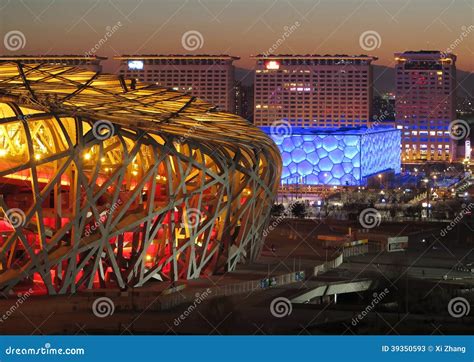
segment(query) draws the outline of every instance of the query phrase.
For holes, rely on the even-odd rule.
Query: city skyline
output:
[[[235,64],[239,68],[253,69],[252,55],[271,51],[275,54],[365,54],[378,57],[377,65],[394,67],[394,53],[409,50],[429,49],[444,51],[449,50],[458,56],[458,69],[472,72],[474,68],[472,6],[464,1],[453,1],[447,4],[441,1],[430,2],[348,1],[343,3],[303,1],[290,2],[282,1],[263,1],[256,3],[248,1],[231,1],[218,3],[179,1],[165,1],[155,4],[147,1],[125,2],[97,2],[77,3],[69,1],[58,3],[43,1],[23,1],[19,3],[7,2],[0,6],[0,10],[3,16],[1,30],[4,35],[11,31],[20,31],[26,40],[20,49],[11,51],[3,47],[2,55],[39,54],[85,54],[94,48],[94,55],[107,56],[105,71],[115,72],[117,66],[111,58],[125,54],[205,54],[227,54],[241,57]],[[376,43],[361,44],[361,37],[366,31],[376,35],[370,40]],[[184,44],[183,40],[186,33],[197,36],[194,43]],[[160,12],[153,11],[159,6]]]
[[[155,357],[176,361],[289,361],[319,358],[334,361],[463,361],[473,355],[474,305],[474,0],[0,0],[0,326],[0,360],[58,360],[77,355],[88,361],[143,361]]]

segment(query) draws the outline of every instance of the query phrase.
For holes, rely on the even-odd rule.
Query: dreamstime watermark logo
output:
[[[464,139],[468,137],[470,133],[470,126],[467,121],[458,119],[451,122],[450,123],[448,128],[450,137],[455,140],[459,140]]]
[[[10,346],[5,349],[5,355],[19,355],[21,356],[26,355],[50,355],[54,356],[59,355],[85,355],[85,348],[56,348],[51,346],[51,343],[48,342],[43,345],[45,346],[37,347],[25,347],[23,346],[20,348],[14,346]]]
[[[0,316],[0,323],[4,323],[24,302],[33,294],[33,291],[31,287],[29,290],[23,293],[18,293],[18,298],[15,303]]]
[[[470,304],[468,300],[462,297],[455,297],[450,300],[448,304],[448,311],[450,315],[454,318],[461,318],[470,314]]]
[[[177,143],[180,144],[184,143],[192,134],[196,132],[196,130],[202,126],[203,126],[203,122],[202,121],[198,121],[198,122],[186,131],[186,133],[181,136],[177,139]]]
[[[204,38],[203,36],[199,31],[195,30],[191,30],[186,32],[182,35],[181,42],[183,48],[189,51],[194,51],[203,47],[204,43]]]
[[[388,288],[386,288],[381,292],[380,293],[374,292],[373,295],[373,299],[369,305],[355,317],[352,320],[351,325],[356,326],[361,320],[365,318],[367,314],[371,312],[375,307],[378,303],[379,304],[386,296],[390,292]]]
[[[379,125],[385,121],[390,114],[387,110],[385,110],[379,115],[381,116],[374,116],[374,122],[370,123],[369,124],[365,133],[367,134],[368,133],[372,130],[370,129]]]
[[[471,211],[474,207],[474,203],[470,203],[470,204],[464,207],[455,218],[451,221],[449,225],[448,225],[440,231],[440,236],[444,237],[445,236],[451,231],[452,231],[455,226]]]
[[[85,52],[85,56],[89,56],[90,57],[94,55],[113,35],[122,25],[122,24],[119,20],[117,23],[112,26],[107,26],[106,28],[106,32],[103,37],[99,39],[99,40],[90,50]]]
[[[2,0],[4,1],[0,1],[0,11],[4,8],[10,4],[11,0]]]
[[[49,111],[57,109],[63,109],[63,101],[60,96],[61,95],[55,94],[40,94],[36,93],[33,99],[30,93],[20,94],[18,98],[18,103],[26,105],[33,105]],[[74,117],[76,114],[76,110],[80,110],[80,107],[75,107],[75,109],[70,111],[69,114],[70,117]],[[33,115],[28,115],[26,116],[30,117]]]
[[[270,135],[274,140],[281,141],[285,138],[292,135],[292,127],[290,123],[288,121],[284,120],[280,120],[273,122],[270,127]]]
[[[95,138],[102,141],[107,139],[113,136],[115,132],[115,129],[113,123],[109,121],[105,120],[99,120],[93,124],[92,132]]]
[[[278,297],[274,299],[273,299],[270,305],[270,311],[273,316],[277,318],[282,318],[291,315],[292,311],[292,305],[291,301],[287,298],[283,297]]]
[[[25,213],[21,209],[17,208],[11,208],[5,212],[5,216],[6,220],[14,229],[24,226],[26,219]]]
[[[26,46],[26,38],[24,34],[20,31],[18,30],[12,30],[8,32],[7,32],[4,37],[4,45],[7,50],[12,51],[16,51],[22,49]]]
[[[198,291],[195,295],[195,298],[192,304],[188,306],[188,308],[181,314],[176,318],[175,317],[174,322],[173,322],[175,326],[179,326],[197,307],[200,304],[206,299],[207,299],[212,292],[212,290],[208,288],[204,292],[200,293]]]
[[[284,31],[278,39],[272,45],[268,50],[263,52],[263,55],[268,57],[272,54],[290,37],[292,33],[298,29],[301,25],[300,21],[296,21],[295,23],[289,26],[284,25],[283,29]]]
[[[124,203],[121,199],[118,199],[117,202],[112,205],[112,206],[101,213],[98,220],[95,221],[92,225],[88,225],[88,226],[85,231],[84,236],[88,237],[94,233],[99,227],[99,226],[104,224],[112,213],[115,212],[118,207]]]
[[[369,229],[377,227],[380,225],[382,217],[380,212],[377,209],[373,208],[367,208],[362,211],[359,216],[359,222],[363,228]]]
[[[115,309],[115,305],[113,301],[109,298],[107,297],[99,297],[93,302],[92,307],[93,314],[97,317],[101,318],[105,318],[110,316],[114,314]]]
[[[463,25],[461,28],[462,32],[460,34],[441,55],[445,56],[445,57],[452,53],[452,51],[456,48],[467,38],[470,33],[474,31],[474,25],[470,24],[472,25],[467,26]]]
[[[186,225],[191,228],[194,228],[198,226],[204,218],[204,215],[199,209],[195,208],[188,208],[184,214],[183,215],[183,227]]]
[[[34,115],[20,114],[22,115],[18,115],[17,118],[19,120],[24,121],[22,122],[26,122]]]
[[[378,48],[380,48],[382,41],[380,34],[376,31],[372,30],[369,30],[362,33],[359,38],[359,44],[362,49],[366,51],[372,51]]]
[[[263,231],[263,237],[267,237],[269,233],[273,231],[283,220],[291,214],[293,210],[298,204],[296,203],[292,203],[286,208],[282,214],[272,221],[268,227]]]

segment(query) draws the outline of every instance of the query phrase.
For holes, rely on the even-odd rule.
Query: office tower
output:
[[[313,127],[332,127],[371,125],[372,83],[372,71],[371,62],[378,59],[370,56],[324,55],[275,55],[267,56],[259,55],[254,57],[256,61],[256,68],[254,88],[255,100],[254,123],[259,126],[270,126],[276,122],[285,121],[295,126]]]
[[[241,81],[236,81],[234,89],[235,91],[235,113],[245,119],[251,122],[253,121],[253,85],[243,85]]]
[[[390,92],[391,93],[385,93],[379,96],[374,96],[373,101],[373,117],[375,120],[386,121],[394,121],[395,117],[395,94]]]
[[[395,53],[396,67],[396,117],[397,127],[402,130],[402,158],[403,162],[422,161],[452,161],[455,157],[454,139],[450,138],[449,123],[454,120],[456,115],[455,106],[456,70],[455,66],[456,56],[435,51],[407,51],[402,53]]]
[[[66,66],[73,66],[78,67],[96,72],[101,72],[102,68],[101,61],[108,59],[105,57],[94,56],[72,55],[22,55],[18,56],[0,56],[0,62],[5,62],[18,61],[24,64],[46,64]]]
[[[124,55],[113,58],[121,62],[117,73],[127,78],[133,78],[139,81],[152,83],[195,96],[218,106],[219,110],[235,112],[234,70],[233,61],[240,58],[226,55]]]

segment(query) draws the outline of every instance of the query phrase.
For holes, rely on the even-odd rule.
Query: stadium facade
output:
[[[151,280],[168,281],[194,278],[235,269],[237,263],[254,260],[262,248],[262,237],[280,178],[281,160],[277,147],[263,132],[238,116],[216,111],[214,106],[193,97],[153,85],[148,85],[114,76],[66,66],[11,63],[0,63],[0,194],[0,289],[4,292],[27,285],[51,294],[73,293],[84,288],[98,288],[140,286]]]
[[[343,128],[312,128],[292,127],[283,122],[270,127],[261,127],[261,129],[271,137],[278,146],[282,156],[283,164],[281,183],[283,185],[302,184],[313,185],[350,186],[365,186],[371,176],[384,172],[400,173],[401,165],[400,148],[401,134],[399,130],[386,126]]]

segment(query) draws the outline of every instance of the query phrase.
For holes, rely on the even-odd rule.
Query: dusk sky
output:
[[[261,0],[217,0],[213,1],[183,0],[99,0],[0,0],[0,29],[3,35],[13,30],[22,32],[26,41],[24,48],[11,52],[3,45],[1,53],[5,55],[36,54],[83,54],[98,44],[100,39],[105,37],[106,41],[95,54],[110,57],[121,54],[186,53],[231,54],[242,58],[235,64],[240,67],[252,68],[254,62],[248,56],[266,51],[284,36],[285,28],[299,23],[277,48],[274,53],[361,54],[371,54],[380,58],[375,64],[392,66],[393,52],[408,50],[431,49],[444,51],[451,46],[458,57],[458,69],[474,71],[474,2],[470,0],[443,1],[437,0],[370,0],[366,1],[302,0],[285,1]],[[182,44],[182,35],[188,31],[195,31],[202,35],[202,45],[193,51],[187,51]],[[368,51],[361,48],[359,37],[366,31],[376,32],[380,37],[375,49]],[[117,24],[121,24],[111,37],[106,37],[106,29]],[[113,71],[110,60],[105,70]]]

